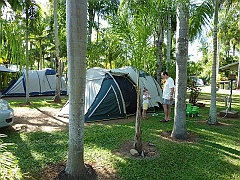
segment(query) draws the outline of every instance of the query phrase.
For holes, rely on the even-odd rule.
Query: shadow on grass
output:
[[[64,132],[58,133],[59,132],[54,133],[40,132],[26,133],[22,133],[16,132],[10,131],[12,132],[4,132],[8,137],[4,139],[4,143],[5,142],[15,143],[16,148],[10,150],[18,160],[18,165],[23,175],[23,179],[35,179],[32,172],[39,172],[39,169],[44,168],[47,164],[51,163],[55,163],[66,159],[67,151],[67,143],[68,137],[67,133],[62,133]]]
[[[114,166],[116,168],[122,179],[150,179],[170,179],[234,179],[238,179],[240,169],[235,161],[235,164],[230,162],[228,158],[231,158],[239,161],[239,150],[229,147],[231,144],[225,145],[219,145],[222,139],[215,139],[216,143],[210,143],[209,141],[201,140],[207,133],[200,136],[200,142],[193,143],[189,144],[185,143],[176,143],[163,140],[159,138],[159,132],[171,129],[173,124],[161,124],[155,119],[142,122],[143,138],[144,141],[148,141],[156,144],[159,156],[150,160],[138,160],[131,158],[122,157],[117,159],[113,158]],[[134,123],[130,123],[122,125],[109,125],[105,126],[101,125],[93,126],[88,128],[86,134],[86,142],[91,142],[91,146],[92,146],[102,149],[112,150],[120,146],[119,144],[124,143],[123,139],[133,139],[135,130]],[[227,137],[231,137],[231,134],[227,133],[227,131],[223,131],[223,135]],[[211,130],[212,126],[205,125],[205,128]],[[191,126],[197,127],[199,124],[195,123]],[[226,127],[219,126],[219,131]],[[235,132],[232,136],[240,137]],[[92,137],[87,137],[89,132]],[[92,131],[96,132],[97,127],[97,133],[94,133]],[[238,141],[234,138],[235,141]]]
[[[2,132],[7,135],[7,138],[4,138],[4,143],[12,143],[14,144],[14,148],[8,149],[18,160],[18,167],[19,167],[23,177],[23,179],[27,179],[29,178],[31,179],[29,172],[34,170],[36,171],[41,167],[41,163],[39,161],[35,156],[34,158],[34,153],[32,147],[32,146],[28,140],[26,138],[28,137],[23,134],[22,134],[12,131],[9,133],[5,131]]]
[[[147,179],[147,177],[151,177],[151,179],[238,179],[240,174],[239,172],[240,168],[237,164],[239,164],[239,150],[229,147],[229,145],[220,145],[221,139],[217,139],[220,141],[219,143],[215,138],[216,143],[203,140],[200,140],[205,136],[199,136],[199,141],[190,144],[184,143],[177,143],[171,142],[164,140],[156,139],[156,136],[149,136],[149,140],[157,144],[159,156],[155,159],[149,160],[137,161],[133,159],[124,159],[124,162],[119,161],[119,165],[117,165],[120,174],[123,179]],[[233,134],[233,138],[236,142],[238,136],[239,138],[239,133],[237,134]],[[162,131],[166,131],[165,127],[169,128],[169,125],[162,125]],[[231,135],[224,130],[224,135],[231,137]],[[237,161],[232,164],[230,158]],[[206,127],[211,130],[210,126]],[[221,131],[221,126],[218,130]],[[196,123],[194,126],[198,126]],[[194,133],[198,134],[197,132]]]
[[[239,141],[239,131],[236,131],[240,124],[231,124],[231,126],[209,126],[206,124],[192,123],[188,123],[187,127],[198,136],[198,141],[191,143],[178,143],[165,140],[160,137],[161,132],[171,131],[173,127],[173,121],[166,123],[159,123],[159,117],[152,117],[142,122],[142,129],[143,141],[152,143],[156,146],[158,153],[157,157],[149,159],[137,159],[114,155],[112,152],[117,149],[125,142],[134,140],[135,130],[135,122],[126,122],[122,124],[113,123],[109,124],[93,123],[85,128],[85,151],[84,155],[86,163],[91,165],[94,164],[94,168],[104,167],[109,169],[113,168],[122,179],[176,179],[180,180],[191,179],[239,179],[240,175],[239,158],[239,148],[235,146]],[[60,132],[55,132],[11,133],[9,135],[9,141],[17,144],[18,149],[14,150],[14,154],[19,158],[19,165],[23,173],[36,172],[50,164],[66,161],[67,158],[68,134],[65,130]]]

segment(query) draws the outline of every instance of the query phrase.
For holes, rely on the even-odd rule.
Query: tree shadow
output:
[[[171,131],[166,131],[166,129],[172,128],[172,123],[156,125],[156,120],[150,120],[142,123],[144,141],[148,141],[153,142],[156,146],[158,154],[157,156],[151,159],[140,159],[130,158],[123,154],[117,154],[117,157],[114,161],[114,166],[117,167],[117,171],[122,179],[149,179],[150,176],[153,179],[203,179],[217,179],[234,178],[239,176],[240,167],[228,160],[228,157],[239,161],[239,150],[213,142],[205,140],[207,133],[203,135],[196,130],[200,124],[196,123],[192,124],[195,128],[191,129],[191,138],[186,141],[176,141],[170,138]],[[121,125],[115,125],[111,124],[105,125],[98,125],[97,130],[90,126],[86,134],[92,134],[92,137],[88,137],[85,139],[95,146],[110,150],[114,153],[120,147],[124,145],[124,143],[128,142],[130,137],[133,137],[135,128],[133,122],[129,122]],[[233,133],[233,137],[227,133],[228,128],[233,128],[230,126],[222,125],[215,128],[204,124],[202,126],[210,131],[211,130],[215,133],[222,133],[229,136],[228,138],[236,140],[239,134],[237,133]],[[98,132],[96,135],[90,131]],[[96,137],[101,137],[101,141]],[[161,133],[162,138],[158,137]]]
[[[29,172],[29,169],[34,170],[34,169],[37,170],[40,166],[41,168],[41,162],[35,157],[34,156],[32,151],[31,144],[25,139],[24,135],[19,134],[19,133],[12,128],[10,127],[8,127],[0,130],[0,133],[3,133],[7,135],[7,137],[2,139],[4,143],[11,143],[13,144],[13,148],[9,148],[8,151],[10,152],[17,158],[18,162],[18,166],[21,172],[23,180],[24,179],[34,179]],[[31,162],[31,166],[29,165],[29,161]],[[9,129],[11,129],[11,130],[10,132]]]
[[[95,169],[98,174],[99,179],[117,179],[165,179],[218,179],[233,179],[239,176],[240,167],[228,160],[229,157],[239,162],[239,150],[216,142],[226,141],[224,140],[237,141],[239,144],[237,128],[240,126],[209,126],[205,124],[193,123],[188,125],[197,140],[189,142],[179,142],[171,141],[165,138],[160,138],[160,134],[167,132],[172,129],[173,121],[169,123],[159,123],[156,117],[142,122],[143,141],[152,143],[156,145],[157,155],[152,158],[145,158],[139,159],[113,154],[122,146],[134,139],[135,129],[135,125],[134,121],[118,123],[116,119],[109,123],[97,122],[85,126],[85,151],[88,155],[85,155],[85,163],[89,164]],[[36,166],[33,170],[29,170],[25,167],[24,172],[32,172],[34,177],[40,177],[41,173],[52,174],[57,171],[60,172],[57,167],[61,167],[66,161],[68,146],[68,133],[66,132],[53,132],[51,133],[43,132],[24,133],[20,135],[26,138],[25,143],[27,145],[29,157],[33,151],[35,155],[38,154],[41,158],[32,157],[30,158]],[[19,159],[22,168],[28,157],[19,154]],[[99,150],[106,152],[105,154],[98,154]],[[38,170],[46,164],[46,166],[40,171]],[[25,152],[22,146],[19,150]],[[232,129],[237,132],[228,132]],[[223,139],[216,140],[220,137]]]

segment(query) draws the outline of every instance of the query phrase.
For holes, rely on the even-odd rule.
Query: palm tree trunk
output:
[[[95,14],[93,9],[88,9],[89,18],[89,22],[88,35],[88,45],[91,45],[92,40],[91,36],[92,38],[92,31],[94,23],[94,18]]]
[[[208,124],[214,125],[212,124],[217,124],[217,117],[216,100],[216,79],[217,55],[217,49],[218,49],[217,45],[217,41],[218,25],[218,9],[219,3],[218,5],[218,0],[215,0],[214,18],[214,23],[213,40],[213,56],[212,69],[211,86],[211,100],[210,111],[208,120]]]
[[[69,133],[68,154],[68,158],[66,167],[65,172],[71,177],[79,177],[83,176],[86,172],[86,168],[84,164],[84,118],[85,96],[86,57],[87,35],[87,0],[67,0],[67,39],[68,70],[69,78],[69,104]]]
[[[157,49],[158,59],[157,63],[158,61],[157,76],[157,80],[159,83],[160,85],[161,83],[161,76],[162,66],[163,52],[163,48],[164,34],[163,29],[164,29],[163,25],[163,21],[160,16],[159,20],[157,35]]]
[[[39,69],[42,70],[43,69],[43,65],[42,52],[42,42],[41,44],[42,40],[40,38],[39,43],[39,59],[40,57],[39,62]]]
[[[57,16],[58,7],[57,0],[54,0],[54,28],[55,42],[56,56],[55,60],[56,64],[56,89],[54,98],[54,102],[59,103],[61,103],[60,90],[61,71],[61,68],[59,60],[59,46],[58,29],[58,14]]]
[[[171,14],[170,10],[171,6],[170,7],[168,10],[168,14],[167,21],[168,22],[167,26],[168,24],[167,29],[167,53],[166,66],[166,70],[168,73],[170,61],[171,49],[172,45],[171,30]]]
[[[175,104],[175,108],[174,123],[173,130],[171,136],[175,139],[186,139],[187,137],[186,122],[186,101],[187,79],[187,70],[188,48],[188,32],[189,10],[189,2],[185,3],[178,3],[177,6],[177,36],[176,40],[177,42],[176,69],[177,70],[176,75],[176,86],[175,97],[176,95]]]
[[[29,29],[28,25],[28,21],[29,17],[28,12],[28,5],[26,2],[26,35],[25,39],[26,43],[26,74],[25,72],[26,80],[26,103],[25,101],[26,105],[30,105],[29,90],[29,72],[28,74],[29,68],[29,55],[28,44],[29,40],[28,39],[29,34],[28,27]]]

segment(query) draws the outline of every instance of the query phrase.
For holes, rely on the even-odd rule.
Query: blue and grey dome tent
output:
[[[92,68],[87,70],[86,77],[85,102],[85,121],[88,122],[121,118],[125,118],[126,116],[131,115],[136,113],[137,105],[136,77],[137,77],[135,68],[130,67],[126,67],[124,68],[116,69],[112,69]],[[149,74],[145,73],[146,76],[140,76],[140,88],[144,87],[148,89],[151,94],[151,98],[150,107],[158,106],[158,103],[161,103],[162,92],[158,84]],[[67,102],[58,114],[60,116],[65,117],[69,117],[69,102]]]

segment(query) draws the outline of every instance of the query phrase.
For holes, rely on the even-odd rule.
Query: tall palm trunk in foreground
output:
[[[178,2],[177,7],[177,48],[176,63],[177,61],[176,68],[176,90],[175,97],[176,95],[175,104],[174,125],[173,127],[172,136],[175,139],[186,139],[187,137],[186,122],[186,101],[187,79],[187,70],[188,48],[188,32],[189,10],[189,2],[183,3]]]
[[[86,169],[83,156],[84,154],[84,117],[85,95],[85,87],[86,65],[87,27],[87,0],[67,0],[67,11],[66,9],[67,17],[66,16],[67,24],[67,51],[68,63],[69,85],[70,86],[69,91],[69,133],[68,154],[67,165],[65,170],[66,174],[74,179],[79,178],[86,173]]]

